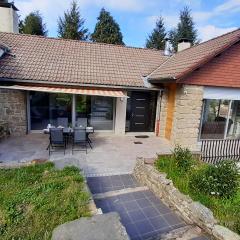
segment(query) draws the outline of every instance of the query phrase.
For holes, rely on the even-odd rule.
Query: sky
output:
[[[85,19],[85,26],[90,30],[88,31],[93,32],[99,12],[102,7],[109,11],[120,26],[125,44],[129,46],[144,47],[147,37],[151,32],[155,25],[157,18],[161,15],[164,19],[167,30],[175,28],[179,20],[179,12],[184,6],[188,6],[192,10],[192,15],[198,31],[198,36],[201,41],[204,41],[233,30],[240,27],[240,0],[77,0],[80,7],[81,16]],[[39,10],[47,26],[48,34],[49,37],[57,37],[57,23],[58,19],[70,6],[70,0],[14,0],[15,4],[19,11],[19,15],[23,18],[32,11]]]

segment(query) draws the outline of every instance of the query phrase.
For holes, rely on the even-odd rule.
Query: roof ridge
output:
[[[164,50],[152,49],[153,48],[139,47],[130,46],[115,44],[104,43],[98,42],[93,42],[80,40],[68,39],[59,38],[55,37],[51,37],[45,36],[35,35],[20,33],[1,32],[0,32],[0,34],[11,35],[17,35],[29,37],[40,38],[45,39],[49,39],[61,41],[72,42],[77,42],[89,44],[98,45],[104,45],[109,46],[122,48],[137,49],[147,51],[152,51],[162,53],[164,52]]]
[[[234,32],[240,31],[240,30],[240,28],[237,29],[232,31],[216,37],[208,40],[199,44],[193,46],[189,48],[183,50],[179,52],[174,53],[173,55],[161,64],[154,70],[149,74],[148,75],[147,77],[149,77],[157,71],[168,62],[179,55],[180,54],[187,51],[192,50],[192,49],[201,46],[199,45],[207,44],[207,43],[215,40],[224,36],[229,35],[234,33]],[[240,32],[239,33],[239,35],[235,37],[234,41],[232,41],[228,44],[226,44],[218,51],[213,51],[215,52],[207,56],[208,60],[207,62],[216,55],[222,52],[225,48],[230,47],[237,41],[240,40]],[[203,61],[199,61],[194,65],[197,66]],[[176,77],[171,77],[176,79],[182,76],[174,76]],[[191,68],[187,69],[190,70]],[[238,37],[239,39],[237,39]]]
[[[201,45],[203,45],[209,42],[213,41],[217,39],[233,33],[239,31],[240,31],[240,28],[238,28],[234,30],[226,33],[219,36],[217,36],[215,37],[200,43],[192,46],[189,48],[187,48],[179,52],[177,52],[173,55],[179,54],[178,53],[186,51],[193,48],[197,47]]]
[[[173,59],[171,58],[175,55],[174,54],[172,55],[167,59],[165,59],[167,60],[162,63],[155,69],[150,73],[147,75],[147,79],[148,78],[156,71],[169,61],[171,59]]]

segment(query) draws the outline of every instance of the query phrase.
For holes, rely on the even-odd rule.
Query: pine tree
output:
[[[47,35],[46,24],[43,23],[43,20],[41,14],[38,12],[40,11],[36,11],[29,14],[29,15],[25,17],[24,21],[20,20],[19,23],[19,32],[22,33],[34,35],[38,35],[45,36]]]
[[[183,7],[185,8],[181,11],[180,12],[180,21],[177,26],[177,28],[170,31],[169,33],[169,37],[172,44],[175,50],[177,50],[177,45],[179,40],[185,38],[183,39],[188,39],[192,45],[196,44],[198,42],[197,37],[197,31],[195,28],[195,24],[191,15],[191,10],[187,7]]]
[[[163,50],[165,48],[165,44],[166,32],[164,25],[164,21],[162,17],[160,16],[158,20],[156,21],[156,25],[151,34],[146,41],[146,47],[149,48],[154,48],[159,50]]]
[[[121,34],[120,28],[118,24],[113,18],[110,14],[111,13],[107,12],[103,7],[100,12],[100,14],[98,18],[97,17],[98,21],[96,24],[94,31],[91,36],[92,41],[95,42],[99,42],[113,44],[124,45],[122,33]]]
[[[68,39],[83,40],[87,40],[89,35],[88,34],[88,29],[84,27],[85,20],[82,18],[76,1],[74,0],[71,4],[71,9],[66,12],[64,12],[64,17],[62,18],[60,17],[58,21],[58,34],[60,38]]]

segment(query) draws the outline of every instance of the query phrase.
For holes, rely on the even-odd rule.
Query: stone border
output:
[[[240,240],[240,236],[227,228],[224,227],[217,224],[217,221],[214,217],[212,211],[200,203],[194,201],[188,196],[183,194],[176,188],[174,186],[172,181],[166,178],[166,173],[160,173],[154,166],[149,164],[145,164],[145,160],[142,158],[137,158],[137,162],[133,174],[138,181],[146,186],[153,192],[168,206],[173,209],[177,211],[188,224],[195,224],[197,225],[209,234],[214,237],[218,240]]]

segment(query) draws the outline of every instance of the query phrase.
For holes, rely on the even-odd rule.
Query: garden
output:
[[[194,201],[198,201],[210,209],[211,209],[215,217],[219,222],[221,224],[235,232],[240,234],[240,176],[238,166],[236,162],[231,160],[224,160],[215,165],[206,164],[195,157],[193,155],[187,148],[183,148],[180,146],[176,146],[172,155],[166,156],[160,156],[158,160],[155,162],[155,166],[160,172],[164,172],[167,174],[167,178],[171,179],[176,187],[183,193],[190,196]]]
[[[9,239],[23,240],[32,239],[51,239],[53,229],[57,226],[64,223],[81,217],[90,216],[90,212],[88,205],[90,197],[86,189],[84,179],[77,168],[73,167],[67,167],[62,170],[56,170],[53,163],[46,163],[35,165],[13,169],[0,169],[0,239],[4,240]]]

